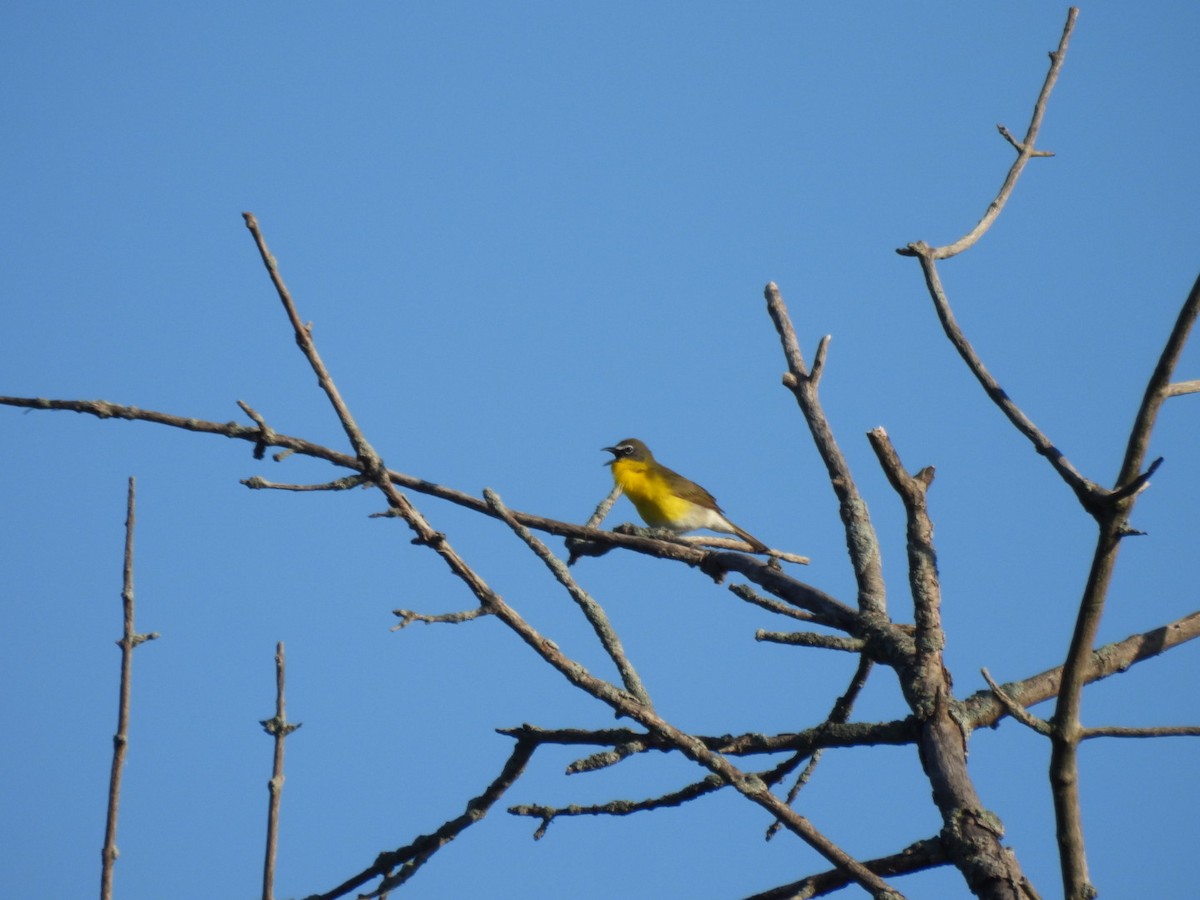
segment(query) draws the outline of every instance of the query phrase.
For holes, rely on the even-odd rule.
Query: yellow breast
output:
[[[621,458],[611,464],[614,480],[634,505],[645,522],[652,527],[678,528],[687,524],[693,517],[697,507],[695,503],[677,495],[672,489],[667,478],[663,476],[655,464]]]

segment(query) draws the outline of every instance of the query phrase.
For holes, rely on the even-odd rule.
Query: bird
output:
[[[612,446],[601,448],[615,457],[604,464],[611,466],[614,481],[629,498],[647,525],[680,533],[702,528],[736,535],[749,544],[755,553],[764,554],[770,551],[766,545],[729,520],[707,490],[658,462],[648,447],[639,439],[627,438]]]

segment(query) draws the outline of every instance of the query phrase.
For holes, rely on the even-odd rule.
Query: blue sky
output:
[[[979,667],[1012,681],[1062,662],[1095,530],[1068,490],[987,402],[939,332],[916,265],[893,252],[909,241],[950,242],[979,218],[1012,160],[995,124],[1023,133],[1067,7],[862,4],[600,4],[26,4],[0,13],[3,95],[0,394],[114,401],[217,421],[243,418],[234,401],[248,401],[277,429],[344,449],[345,439],[293,341],[240,215],[255,212],[324,357],[365,432],[393,468],[475,493],[491,486],[514,508],[581,522],[609,487],[600,447],[636,434],[670,465],[711,488],[734,520],[768,542],[812,557],[805,579],[847,601],[852,587],[835,502],[791,396],[778,383],[784,364],[761,298],[765,281],[779,282],[807,352],[834,335],[821,397],[881,533],[893,615],[908,618],[901,511],[863,435],[884,424],[909,468],[938,468],[930,499],[945,590],[946,656],[961,696],[983,687]],[[271,746],[256,723],[272,714],[274,642],[288,645],[290,717],[305,724],[289,743],[277,896],[325,891],[391,849],[451,818],[496,775],[512,744],[493,729],[516,725],[607,727],[612,714],[579,696],[494,621],[390,632],[395,606],[439,612],[473,606],[463,587],[396,522],[368,518],[383,502],[371,492],[296,495],[246,491],[239,478],[324,482],[332,472],[315,461],[254,462],[246,446],[146,425],[0,409],[0,604],[7,760],[0,778],[0,893],[85,896],[96,887],[115,705],[125,478],[138,476],[137,624],[164,637],[138,651],[116,884],[122,899],[254,896],[258,888]],[[978,247],[940,269],[963,328],[1005,388],[1087,476],[1110,483],[1148,373],[1196,273],[1200,124],[1194,61],[1200,6],[1175,2],[1084,7],[1039,143],[1058,155],[1032,163],[1003,217]],[[531,823],[497,810],[432,861],[404,890],[411,896],[743,896],[823,867],[811,850],[784,835],[764,845],[762,811],[730,795],[621,820],[560,821],[536,844]],[[616,554],[579,563],[575,574],[606,607],[664,716],[693,731],[796,730],[819,723],[852,674],[853,659],[753,642],[754,629],[782,627],[693,572]],[[1092,875],[1105,896],[1182,896],[1197,835],[1194,741],[1091,742],[1081,754]],[[1197,398],[1168,402],[1151,453],[1167,457],[1134,517],[1147,535],[1124,547],[1100,640],[1148,630],[1196,609]],[[798,808],[858,857],[889,853],[939,828],[912,749],[828,753]],[[971,741],[973,777],[1043,897],[1059,893],[1044,740],[1008,721]],[[567,652],[610,675],[570,602],[502,525],[420,496],[417,505],[496,589]],[[1088,691],[1084,724],[1198,723],[1197,648],[1187,646]],[[503,803],[594,803],[664,794],[702,774],[678,759],[639,759],[602,774],[563,776],[575,753],[546,749]],[[856,712],[867,722],[904,714],[893,679],[878,671]],[[898,880],[910,897],[966,896],[954,872]],[[1200,350],[1189,348],[1178,377],[1200,377]]]

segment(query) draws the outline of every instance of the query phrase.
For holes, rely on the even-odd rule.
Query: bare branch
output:
[[[1149,379],[1129,437],[1125,457],[1114,489],[1119,489],[1136,478],[1144,463],[1151,435],[1163,402],[1169,397],[1185,391],[1172,389],[1171,378],[1200,311],[1200,277],[1197,277],[1182,307],[1153,372]]]
[[[980,672],[996,697],[1010,714],[1020,722],[1039,734],[1047,737],[1051,732],[1052,728],[1049,723],[1029,713],[1021,704],[1011,697],[995,683],[987,669],[983,667]]]
[[[896,251],[903,255],[914,255],[933,260],[952,257],[973,246],[991,226],[1000,214],[1011,195],[1019,178],[1030,158],[1054,155],[1034,148],[1034,144],[1039,133],[1048,100],[1063,66],[1069,41],[1079,10],[1073,7],[1069,10],[1067,20],[1057,49],[1050,53],[1051,64],[1042,88],[1035,104],[1033,114],[1024,139],[1018,142],[1003,125],[998,126],[1000,133],[1018,153],[996,197],[989,204],[983,216],[970,232],[951,244],[933,249],[921,241]]]
[[[136,478],[130,477],[128,481],[122,599],[124,628],[122,637],[117,643],[121,650],[121,662],[117,730],[113,739],[113,755],[110,777],[104,845],[102,849],[101,900],[111,900],[113,893],[113,867],[119,854],[116,844],[116,837],[123,769],[128,743],[132,656],[134,648],[145,641],[158,639],[159,633],[137,634],[134,627],[134,532],[136,520]]]
[[[1126,671],[1132,666],[1200,637],[1200,610],[1165,625],[1097,648],[1092,654],[1085,675],[1086,682],[1091,683]],[[1042,672],[1018,682],[1005,684],[1002,688],[1006,696],[1023,706],[1028,707],[1056,697],[1060,690],[1063,668],[1059,666]],[[960,719],[966,728],[993,727],[1007,714],[1007,710],[990,689],[977,692],[960,703]]]
[[[534,840],[541,840],[554,819],[560,817],[589,816],[624,816],[652,810],[676,807],[727,786],[720,777],[710,774],[701,781],[665,795],[640,801],[614,800],[606,803],[583,806],[573,805],[559,807],[531,804],[514,805],[507,810],[514,815],[542,819],[541,823],[534,833]]]
[[[492,614],[492,610],[482,606],[474,609],[464,611],[433,615],[422,614],[411,610],[399,609],[393,610],[393,614],[402,620],[392,627],[393,631],[403,629],[414,622],[420,622],[424,624],[457,624]]]
[[[834,650],[856,653],[862,652],[866,645],[865,640],[808,632],[775,632],[759,630],[755,634],[756,641]]]
[[[284,750],[286,738],[303,723],[287,723],[285,708],[285,659],[283,642],[278,642],[275,655],[276,681],[276,709],[274,717],[260,722],[266,732],[274,737],[274,747],[272,776],[268,783],[269,801],[266,850],[265,851],[262,894],[263,900],[272,900],[273,894],[281,796],[284,779]]]
[[[916,842],[898,853],[866,861],[864,865],[883,876],[892,876],[908,874],[950,864],[951,859],[941,839],[936,837]],[[849,885],[850,881],[840,870],[831,870],[749,896],[744,900],[808,900],[835,892]]]
[[[574,580],[565,564],[551,553],[547,547],[526,528],[516,521],[497,493],[486,488],[483,495],[490,507],[543,562],[580,608],[621,675],[625,687],[637,700],[647,706],[653,706],[650,698],[638,674],[626,655],[622,645],[602,607]]]
[[[936,553],[933,544],[933,526],[927,510],[926,493],[934,478],[934,470],[929,466],[913,476],[906,471],[884,428],[878,427],[868,433],[868,439],[890,483],[902,500],[906,512],[908,571],[915,616],[917,656],[916,664],[920,668],[941,667],[941,652],[945,644],[940,615],[941,598]],[[949,694],[950,688],[947,682],[943,689]],[[938,685],[936,690],[941,691],[944,686]]]
[[[860,658],[854,675],[845,692],[838,698],[826,720],[813,731],[819,735],[847,722],[854,704],[865,685],[873,667],[873,662],[864,654]],[[824,748],[819,747],[811,752],[807,764],[787,793],[785,802],[791,807],[794,803],[799,793],[810,780],[822,757]],[[781,824],[777,819],[768,828],[765,835],[767,840],[772,839],[779,831]],[[804,754],[797,754],[795,758],[796,762],[803,758]]]
[[[1083,507],[1095,517],[1102,511],[1105,490],[1082,475],[1066,457],[1019,407],[986,367],[966,337],[954,316],[939,277],[934,259],[923,254],[919,259],[936,312],[947,337],[992,401],[1018,430],[1031,442],[1036,452],[1045,458],[1076,495]]]
[[[973,892],[981,896],[1019,899],[1025,879],[1014,855],[1001,842],[1003,831],[994,815],[983,806],[967,770],[965,735],[954,713],[955,703],[942,652],[945,640],[940,617],[940,586],[932,537],[933,530],[926,505],[926,492],[933,479],[933,469],[925,468],[914,477],[907,472],[883,428],[876,428],[867,435],[888,479],[901,498],[906,512],[909,579],[916,619],[916,655],[911,665],[900,669],[901,683],[908,703],[917,717],[919,757],[943,821],[943,838],[948,853]]]
[[[1117,499],[1106,505],[1098,519],[1099,533],[1063,671],[1062,683],[1053,719],[1050,773],[1065,897],[1069,900],[1086,900],[1096,894],[1088,873],[1083,831],[1077,751],[1084,732],[1081,723],[1082,690],[1122,539],[1131,531],[1128,522],[1140,486],[1157,466],[1156,462],[1144,475],[1140,475],[1158,413],[1168,394],[1172,375],[1200,310],[1200,278],[1196,278],[1148,382],[1130,434],[1122,466],[1113,490]]]
[[[537,746],[536,742],[518,738],[512,752],[498,776],[490,783],[483,793],[468,802],[462,814],[446,822],[430,834],[421,836],[408,845],[380,855],[371,866],[326,893],[311,896],[305,900],[336,900],[380,876],[384,879],[377,888],[364,897],[377,897],[408,880],[439,850],[451,842],[467,828],[482,820],[494,805],[523,773]],[[399,871],[392,873],[399,866]]]
[[[1081,736],[1082,740],[1104,737],[1137,738],[1147,738],[1189,736],[1200,736],[1200,726],[1170,726],[1140,727],[1102,726],[1084,729]]]
[[[275,483],[257,476],[241,480],[240,483],[253,490],[260,490],[265,489],[301,492],[340,491],[363,486],[368,483],[362,475],[354,475],[319,484],[291,484]]]
[[[839,505],[839,511],[845,528],[848,552],[854,569],[858,588],[858,606],[861,611],[882,616],[886,610],[886,586],[883,578],[878,541],[865,501],[859,493],[847,462],[834,437],[818,397],[817,380],[807,369],[787,307],[776,284],[771,281],[764,289],[768,312],[779,336],[788,368],[783,382],[792,392],[809,427],[815,446],[825,465]],[[823,365],[829,341],[827,336],[819,345],[817,354]]]
[[[813,615],[766,597],[761,596],[746,584],[736,583],[729,586],[730,591],[747,602],[774,613],[805,621],[813,621]]]
[[[1178,382],[1168,385],[1165,394],[1166,398],[1200,392],[1200,380],[1189,380],[1191,381]]]
[[[717,561],[702,549],[703,543],[742,550],[747,545],[734,539],[677,537],[671,541],[646,536],[646,529],[636,529],[637,534],[604,530],[513,510],[513,517],[527,527],[590,544],[617,547],[698,567],[707,560],[711,568]],[[263,439],[261,430],[231,422],[222,423],[117,404],[102,400],[92,401],[0,396],[0,405],[37,410],[68,411],[92,415],[98,418],[148,422],[198,433],[216,435],[257,444]],[[483,500],[465,492],[388,468],[387,475],[393,485],[443,500],[485,515],[496,516]],[[334,465],[362,473],[365,466],[355,457],[298,437],[273,432],[268,445],[284,448],[285,453],[275,455],[280,458],[292,453],[326,461]],[[251,478],[241,482],[252,489],[289,487]],[[774,555],[785,561],[807,564],[808,558],[775,550]],[[372,483],[363,473],[361,480],[363,484]],[[763,566],[768,564],[760,560],[752,560]]]
[[[808,755],[821,748],[871,746],[878,745],[901,746],[913,743],[916,736],[916,722],[911,718],[880,723],[838,723],[831,714],[831,719],[816,727],[799,732],[770,735],[754,732],[738,735],[705,736],[695,735],[691,736],[713,752],[731,756],[741,756],[785,752]],[[638,746],[642,750],[669,751],[674,749],[673,744],[663,736],[624,729],[546,729],[526,724],[515,728],[499,728],[497,732],[514,737],[526,737],[537,742],[565,745]]]

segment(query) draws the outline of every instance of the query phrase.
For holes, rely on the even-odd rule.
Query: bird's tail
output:
[[[753,552],[757,554],[768,554],[770,550],[768,546],[736,525],[730,522],[733,532],[744,541],[751,546]]]

